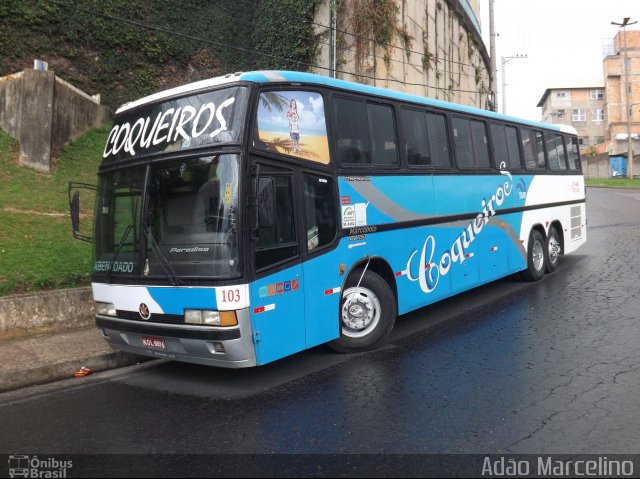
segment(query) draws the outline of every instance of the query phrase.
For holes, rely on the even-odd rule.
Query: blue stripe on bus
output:
[[[530,175],[522,176],[512,176],[510,181],[506,175],[473,175],[469,176],[444,175],[440,176],[391,176],[367,178],[367,181],[349,181],[344,177],[339,177],[339,188],[342,208],[349,205],[366,204],[366,226],[398,222],[407,222],[441,216],[475,213],[480,213],[485,204],[496,209],[505,210],[525,206],[526,194],[534,177]],[[510,192],[504,199],[499,206],[491,197],[508,180]],[[343,228],[354,226],[343,224]],[[360,222],[357,226],[365,226]]]
[[[198,309],[217,310],[216,301],[215,288],[200,288],[178,287],[147,287],[149,293],[162,309],[165,314],[184,314],[184,309]]]

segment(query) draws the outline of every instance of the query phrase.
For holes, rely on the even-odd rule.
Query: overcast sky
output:
[[[631,17],[631,21],[640,20],[640,0],[495,0],[496,43],[497,83],[499,108],[502,113],[501,57],[527,54],[528,58],[511,60],[506,63],[506,74],[507,114],[540,121],[540,108],[536,107],[546,88],[602,78],[603,40],[611,41],[619,29],[611,24],[611,20],[622,24],[623,17]],[[481,17],[483,36],[489,50],[489,0],[481,0]],[[629,28],[640,29],[640,23]]]

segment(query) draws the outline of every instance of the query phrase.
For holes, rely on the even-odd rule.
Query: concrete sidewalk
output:
[[[95,326],[81,329],[16,339],[0,341],[0,392],[16,389],[27,386],[74,377],[74,372],[84,367],[96,372],[146,361],[146,358],[113,350],[101,336]]]

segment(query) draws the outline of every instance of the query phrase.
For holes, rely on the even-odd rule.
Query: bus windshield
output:
[[[171,267],[171,273],[179,276],[216,277],[226,277],[239,275],[237,214],[238,210],[239,154],[226,154],[200,157],[185,160],[173,160],[162,163],[152,168],[147,228],[147,262],[144,275],[157,276],[166,273],[165,269]]]
[[[237,218],[239,182],[239,154],[220,154],[169,160],[156,163],[149,167],[148,184],[144,185],[146,168],[141,166],[123,169],[102,175],[99,192],[96,228],[96,259],[93,272],[111,275],[137,277],[141,275],[158,278],[195,277],[221,278],[239,276],[239,259]],[[148,192],[147,210],[141,214],[142,193],[146,188]],[[139,248],[141,238],[145,247]]]

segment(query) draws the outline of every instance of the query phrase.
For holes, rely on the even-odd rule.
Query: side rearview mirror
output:
[[[70,212],[72,227],[72,231],[75,237],[79,233],[80,225],[79,196],[79,192],[75,191],[70,202]]]
[[[93,237],[91,236],[85,235],[80,232],[81,224],[80,190],[85,190],[93,192],[94,196],[98,186],[82,183],[70,182],[68,185],[68,194],[70,215],[73,237],[79,240],[89,242],[93,242]],[[88,226],[89,230],[92,226]]]

